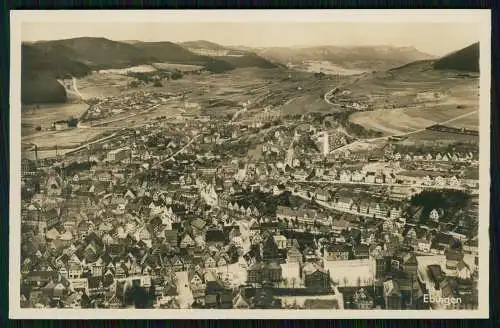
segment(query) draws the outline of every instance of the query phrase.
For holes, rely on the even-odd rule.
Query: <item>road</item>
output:
[[[332,103],[329,99],[329,97],[333,92],[336,88],[334,88],[332,89],[326,93],[325,93],[324,97],[325,103],[326,101],[329,105],[334,106],[339,106],[336,104]]]
[[[73,91],[84,101],[86,101],[86,98],[80,93],[77,85],[77,81],[75,77],[72,77],[72,79]]]
[[[201,136],[201,134],[198,134],[191,138],[191,139],[188,143],[175,153],[166,159],[163,160],[153,165],[153,167],[157,167],[157,166],[162,164],[173,159],[176,156],[182,152],[194,142],[197,138]]]
[[[118,131],[115,132],[110,135],[91,142],[89,142],[78,147],[65,152],[65,155],[69,154],[85,149],[89,146],[93,144],[108,140],[113,138],[116,137],[117,134],[122,131],[126,129],[124,128],[123,128]]]
[[[189,286],[188,275],[187,271],[183,271],[179,272],[176,272],[177,284],[178,299],[179,303],[181,309],[189,309],[194,302],[194,298],[192,294],[191,290]]]

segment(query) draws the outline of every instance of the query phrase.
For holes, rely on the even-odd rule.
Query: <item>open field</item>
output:
[[[303,70],[309,72],[317,73],[321,71],[326,74],[350,75],[362,74],[367,71],[362,70],[345,68],[334,64],[328,61],[307,61],[300,65],[293,66],[294,69]]]
[[[401,134],[419,130],[431,125],[445,122],[449,126],[456,126],[461,123],[467,128],[478,124],[473,115],[462,118],[460,117],[478,109],[478,79],[460,76],[458,73],[429,70],[414,67],[370,75],[366,75],[342,87],[352,92],[348,96],[354,101],[360,98],[367,99],[368,105],[374,110],[355,113],[350,117],[351,121],[372,130],[379,131],[387,135]],[[456,121],[449,121],[456,117],[461,118]]]
[[[324,111],[332,108],[321,99],[322,94],[328,90],[333,82],[326,79],[317,79],[310,73],[300,72],[294,73],[293,78],[288,81],[286,71],[279,69],[261,69],[249,68],[247,69],[237,69],[221,74],[206,74],[186,75],[182,79],[165,81],[162,86],[147,85],[140,88],[149,91],[173,94],[182,94],[185,100],[191,102],[197,102],[209,112],[219,114],[227,111],[231,112],[240,108],[242,103],[250,101],[249,106],[263,106],[269,104],[277,106],[285,104],[282,112],[294,114],[312,111]],[[139,90],[128,86],[134,79],[120,74],[129,69],[124,69],[123,71],[109,70],[104,73],[95,72],[77,81],[78,89],[83,96],[88,98],[95,97],[101,98],[115,96]],[[199,67],[191,65],[175,65],[167,63],[159,63],[152,66],[158,65],[164,69],[173,68],[184,70],[192,70]]]
[[[373,281],[375,273],[375,262],[371,259],[353,260],[329,261],[325,264],[325,269],[329,271],[331,280],[343,287],[364,286],[369,285]]]
[[[156,71],[155,67],[151,65],[137,65],[139,66],[134,66],[126,68],[120,69],[111,69],[101,70],[97,73],[102,74],[121,74],[125,75],[129,72],[151,72]]]
[[[479,137],[470,135],[451,133],[442,132],[436,131],[426,130],[411,135],[404,141],[400,144],[413,143],[418,142],[419,144],[432,146],[431,145],[436,146],[440,144],[444,145],[458,142],[462,142],[479,143]]]
[[[134,78],[123,75],[111,73],[99,73],[95,72],[77,80],[78,89],[83,96],[87,98],[102,98],[120,95],[129,90],[133,93],[133,89],[126,88],[130,82],[135,80]]]
[[[22,128],[22,136],[38,135],[40,133],[34,129],[39,125],[43,130],[50,127],[53,122],[61,120],[66,120],[71,117],[75,117],[77,116],[87,109],[88,105],[84,103],[75,103],[73,104],[60,104],[40,105],[38,109],[32,109],[34,106],[27,106],[23,107],[21,116]]]
[[[380,110],[354,113],[350,118],[351,122],[361,125],[366,128],[372,130],[379,131],[388,136],[401,134],[424,128],[435,123],[434,121],[418,117],[413,117],[407,114],[405,110],[401,109],[395,109],[393,110]]]
[[[357,123],[369,129],[382,132],[386,135],[393,135],[406,133],[424,128],[434,124],[438,124],[471,112],[474,109],[468,108],[458,108],[453,105],[442,105],[438,106],[404,109],[393,109],[369,111],[355,113],[349,118],[353,123]],[[457,127],[468,127],[474,129],[478,129],[478,124],[477,115],[472,114],[446,123],[446,126]]]
[[[165,70],[176,69],[185,72],[195,71],[199,70],[203,68],[202,66],[193,65],[179,64],[165,62],[163,63],[153,63],[152,66],[157,69],[161,70]]]
[[[82,129],[74,128],[60,131],[54,131],[38,133],[33,135],[22,138],[22,142],[31,143],[36,143],[40,147],[53,147],[57,146],[62,148],[69,147],[75,147],[88,140],[94,138],[104,132],[100,129]]]
[[[250,101],[249,108],[253,106],[258,107],[270,104],[281,107],[283,113],[303,113],[307,111],[316,111],[327,110],[331,108],[320,97],[324,91],[328,89],[328,82],[316,80],[309,74],[301,75],[299,80],[286,80],[286,73],[282,77],[278,71],[274,76],[271,71],[275,70],[253,69],[237,69],[223,74],[206,74],[186,76],[181,79],[167,82],[161,87],[155,87],[154,90],[160,92],[167,92],[176,94],[183,93],[188,100],[200,103],[203,109],[213,114],[217,114],[234,111],[241,108],[243,103]]]
[[[479,115],[477,112],[470,115],[463,117],[460,118],[451,122],[447,123],[446,126],[458,128],[463,128],[473,130],[478,130],[479,128]]]
[[[465,114],[473,112],[476,109],[465,107],[457,108],[457,106],[451,105],[440,105],[438,106],[424,107],[422,108],[405,110],[405,114],[415,118],[421,118],[429,120],[438,123],[444,122]],[[468,117],[467,121],[471,121]],[[475,117],[472,114],[471,117]],[[450,125],[446,124],[448,126]]]
[[[54,121],[67,119],[73,116],[78,116],[81,112],[85,111],[88,105],[84,103],[74,103],[72,104],[60,104],[40,105],[38,109],[32,109],[32,106],[24,106],[22,110],[22,114],[21,116],[23,124],[28,124],[39,125],[43,126],[48,125]]]
[[[120,129],[123,127],[135,127],[147,124],[154,121],[161,116],[166,116],[166,119],[171,121],[179,118],[184,113],[188,113],[192,115],[196,115],[200,114],[199,110],[193,109],[184,110],[182,106],[178,105],[172,105],[169,104],[165,105],[161,105],[151,111],[143,112],[131,113],[124,113],[114,116],[110,119],[101,120],[93,122],[93,124],[101,124],[106,127]],[[110,123],[104,123],[106,122],[112,122]]]

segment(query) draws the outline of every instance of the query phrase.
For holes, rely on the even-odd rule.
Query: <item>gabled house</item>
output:
[[[421,252],[428,253],[431,251],[431,241],[426,239],[418,239],[417,242],[417,251]]]
[[[233,302],[232,308],[235,309],[250,309],[250,302],[245,296],[245,292],[240,289],[240,292],[234,297],[232,302]]]
[[[193,234],[196,235],[203,235],[205,231],[205,229],[207,225],[206,221],[203,220],[199,218],[198,218],[191,222],[191,226],[193,227]]]
[[[332,232],[336,234],[339,234],[343,232],[341,231],[347,230],[349,227],[349,222],[341,219],[342,220],[333,220],[332,223]]]
[[[173,256],[171,260],[171,264],[174,271],[183,271],[184,269],[184,264],[182,258],[178,256]]]
[[[354,203],[352,199],[352,198],[345,196],[341,196],[339,197],[335,197],[334,199],[335,207],[336,207],[342,210],[346,210],[349,211]]]
[[[368,259],[370,255],[370,250],[368,245],[364,244],[360,244],[353,246],[352,253],[354,258],[357,259]]]
[[[228,263],[229,265],[229,260],[227,256],[227,254],[220,254],[217,259],[216,261],[218,267],[222,267],[227,265]]]
[[[351,250],[350,247],[344,244],[332,244],[334,245],[329,245],[324,248],[324,254],[323,256],[325,261],[327,261],[348,260],[350,255]]]
[[[257,262],[249,267],[247,270],[247,279],[248,283],[255,284],[262,284],[267,282],[272,283],[279,283],[282,279],[282,269],[280,265],[275,262],[263,263],[259,263]]]
[[[263,260],[279,260],[281,257],[281,253],[278,246],[275,241],[273,237],[267,237],[262,243],[262,256]]]
[[[215,268],[217,266],[217,262],[214,257],[209,255],[204,260],[204,267],[207,268]]]
[[[368,293],[364,288],[359,288],[355,293],[352,300],[353,306],[355,309],[362,310],[369,310],[373,309],[374,305],[374,299]]]
[[[330,289],[330,274],[321,267],[312,263],[307,263],[302,270],[304,279],[304,283],[305,287],[311,289],[324,291]]]
[[[402,310],[402,297],[399,285],[396,280],[391,280],[384,281],[383,286],[383,293],[385,304],[385,309],[396,310]]]
[[[188,248],[196,246],[196,243],[192,236],[189,234],[187,233],[182,236],[179,245],[180,248]]]
[[[204,272],[200,271],[192,270],[192,269],[188,271],[188,279],[190,286],[191,290],[195,292],[202,291],[204,291],[206,287],[205,280],[205,276]]]

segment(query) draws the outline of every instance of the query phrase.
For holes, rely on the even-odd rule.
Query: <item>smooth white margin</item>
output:
[[[9,268],[9,318],[14,319],[351,319],[355,318],[376,319],[380,318],[451,319],[489,318],[489,261],[490,143],[491,10],[444,10],[257,10],[192,10],[188,11],[144,10],[52,10],[14,10],[10,12],[10,154]],[[480,198],[479,219],[479,304],[477,310],[372,310],[366,311],[344,310],[202,310],[182,309],[178,310],[136,309],[20,309],[20,230],[21,132],[20,78],[21,74],[21,27],[24,22],[44,22],[165,22],[272,22],[381,22],[462,23],[471,22],[476,23],[481,32],[480,39]]]

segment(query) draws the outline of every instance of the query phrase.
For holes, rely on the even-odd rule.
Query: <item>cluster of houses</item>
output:
[[[447,162],[456,162],[469,163],[478,160],[477,155],[470,152],[446,152],[442,153],[438,152],[434,153],[413,153],[405,152],[407,153],[394,152],[389,146],[385,151],[385,156],[390,159],[397,161],[424,161]]]
[[[22,227],[21,300],[24,307],[111,308],[138,307],[173,308],[262,308],[371,309],[378,308],[401,309],[426,307],[423,296],[429,289],[434,293],[461,295],[477,274],[477,267],[464,260],[477,255],[477,241],[469,239],[463,241],[434,229],[406,224],[401,206],[382,200],[367,200],[325,188],[303,186],[302,181],[311,176],[331,177],[341,182],[398,183],[398,178],[393,174],[320,168],[306,169],[312,161],[302,154],[287,151],[287,133],[276,133],[274,141],[266,144],[265,152],[272,153],[275,149],[287,162],[274,161],[255,163],[221,163],[221,154],[200,151],[219,141],[223,135],[204,135],[183,158],[162,167],[151,167],[158,158],[155,146],[163,145],[163,152],[174,153],[189,141],[181,127],[177,127],[166,137],[147,129],[106,142],[100,151],[102,156],[90,167],[77,163],[76,173],[65,174],[66,165],[39,167],[39,163],[23,160],[22,169],[24,194],[21,217]],[[434,255],[444,259],[440,272],[419,262],[423,255]],[[302,200],[297,204],[275,201],[287,191]],[[437,209],[429,213],[430,220],[439,226],[442,213]],[[146,95],[142,94],[139,98],[121,99],[129,107]],[[255,192],[268,197],[255,202],[249,201]],[[188,127],[192,135],[207,122]],[[273,197],[276,207],[266,207]],[[310,206],[313,198],[319,206]],[[131,146],[123,146],[132,139]],[[318,204],[326,204],[323,211]],[[435,179],[428,183],[441,183]]]
[[[129,95],[117,97],[107,97],[102,99],[96,104],[90,107],[86,117],[88,119],[97,119],[114,115],[131,110],[140,110],[149,107],[166,103],[170,97],[169,95],[142,91],[139,91]]]

